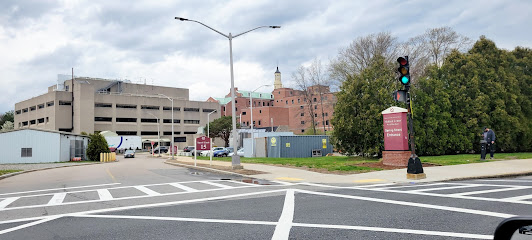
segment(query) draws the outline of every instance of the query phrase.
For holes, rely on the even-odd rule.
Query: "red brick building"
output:
[[[253,116],[254,128],[262,128],[268,131],[273,128],[281,127],[286,128],[297,134],[301,134],[310,130],[314,120],[317,133],[332,130],[331,120],[334,113],[334,106],[337,100],[335,95],[331,92],[329,86],[317,85],[309,87],[305,91],[282,87],[279,69],[275,73],[274,90],[270,93],[262,93],[258,92],[242,91],[235,87],[235,104],[237,117],[237,121],[241,124],[242,128],[248,128],[251,124],[250,94],[253,94]],[[221,104],[221,116],[231,116],[231,99],[230,93],[223,98],[209,98],[207,102],[217,102]]]

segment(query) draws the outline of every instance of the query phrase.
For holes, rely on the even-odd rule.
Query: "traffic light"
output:
[[[407,91],[405,90],[396,90],[398,91],[394,91],[393,94],[394,100],[397,102],[404,102],[406,103],[408,98],[407,95]]]
[[[399,68],[397,69],[399,73],[399,81],[404,85],[409,85],[411,80],[410,74],[409,71],[409,65],[408,56],[404,56],[406,57],[400,57],[396,60],[399,64]]]

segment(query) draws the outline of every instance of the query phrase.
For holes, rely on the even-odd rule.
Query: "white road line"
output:
[[[84,188],[97,187],[104,186],[122,184],[120,183],[111,183],[109,184],[90,185],[85,186],[69,187],[65,188],[61,188],[45,189],[28,191],[18,192],[6,193],[0,194],[0,196],[9,195],[21,194],[28,193],[41,192],[59,190],[73,189]]]
[[[169,185],[170,185],[185,191],[188,192],[196,192],[199,190],[177,183],[169,183]]]
[[[223,180],[225,181],[234,183],[238,183],[239,184],[252,186],[259,185],[257,184],[249,183],[241,181],[229,180]]]
[[[97,192],[100,200],[106,201],[107,200],[112,200],[113,198],[113,197],[109,191],[110,190],[104,189],[98,189]]]
[[[18,197],[10,197],[12,198],[7,198],[1,201],[0,202],[0,209],[3,209],[18,199],[20,198]]]
[[[279,189],[277,190],[273,190],[257,192],[245,193],[229,195],[203,198],[177,201],[158,203],[129,206],[92,210],[75,213],[52,215],[45,217],[34,217],[18,219],[14,220],[0,221],[0,224],[12,223],[19,222],[39,220],[50,217],[58,217],[79,216],[83,216],[87,214],[93,214],[117,211],[129,210],[133,209],[146,208],[166,206],[184,204],[194,203],[201,202],[214,201],[226,199],[243,197],[266,194],[269,194],[281,192],[285,192],[285,189]],[[271,225],[277,224],[276,222]]]
[[[520,190],[528,188],[529,187],[509,187],[511,188],[495,189],[485,190],[477,191],[467,192],[452,194],[450,195],[457,196],[473,195],[480,194],[491,193],[496,192],[500,192],[516,190]]]
[[[519,201],[528,199],[532,199],[532,194],[528,195],[526,195],[513,197],[509,198],[505,198],[502,200],[513,201]]]
[[[57,205],[63,203],[63,202],[65,198],[67,193],[63,192],[64,193],[58,193],[54,194],[52,198],[50,200],[47,205]]]
[[[478,187],[481,185],[477,185],[471,184],[472,185],[468,185],[452,186],[447,187],[433,188],[422,189],[410,191],[408,192],[419,192],[432,191],[445,190],[452,189],[467,188]]]
[[[270,182],[278,183],[278,184],[290,186],[295,184],[293,183],[291,183],[282,181],[272,180],[267,180]]]
[[[450,237],[471,238],[474,239],[493,239],[493,235],[484,235],[463,233],[447,232],[421,230],[404,229],[374,227],[356,226],[337,225],[317,224],[293,223],[293,226],[298,227],[324,228],[333,229],[361,230],[366,231],[386,232],[414,234],[423,235],[441,236]]]
[[[404,188],[416,187],[431,186],[448,185],[452,184],[450,183],[433,183],[429,184],[416,184],[412,185],[396,186],[392,187],[378,188],[379,189],[387,189]]]
[[[136,186],[133,188],[135,188],[141,191],[150,196],[157,196],[161,194],[148,188],[144,186]]]
[[[387,186],[398,185],[395,183],[385,183],[381,184],[377,184],[361,185],[357,185],[357,187],[363,187],[365,188],[370,187],[378,187]]]
[[[495,179],[478,179],[474,181],[486,181],[493,182],[491,181],[496,182],[519,182],[532,183],[532,180],[511,180]]]
[[[318,192],[297,189],[295,191],[303,193],[318,195],[335,197],[351,199],[362,200],[367,201],[384,203],[415,207],[434,209],[472,214],[488,216],[503,218],[508,218],[516,216],[514,215],[502,213],[478,210],[462,208],[451,207],[435,205],[402,201],[394,200],[382,199],[366,197],[355,196],[330,193]]]
[[[283,208],[282,213],[276,226],[274,233],[272,237],[273,240],[280,240],[289,239],[289,234],[292,227],[293,218],[294,214],[295,199],[294,190],[289,188],[286,193],[284,204]]]
[[[219,223],[225,223],[240,224],[263,225],[275,225],[278,223],[274,222],[262,221],[240,220],[213,219],[190,218],[168,217],[143,216],[137,216],[115,215],[81,215],[75,214],[77,215],[70,215],[73,217],[86,218],[84,217],[91,218],[101,218],[120,219],[124,219],[147,220],[151,220],[174,221],[196,222]]]
[[[201,183],[210,185],[225,189],[231,188],[233,188],[227,185],[217,183],[206,181],[201,181]]]
[[[32,222],[18,226],[0,231],[0,235],[14,231],[37,225],[43,223],[54,220],[60,218],[60,216],[56,216],[54,217],[46,217],[40,220]]]

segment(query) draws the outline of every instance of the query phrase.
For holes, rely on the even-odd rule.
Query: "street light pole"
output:
[[[253,115],[253,105],[252,94],[256,91],[262,87],[268,86],[272,86],[270,85],[264,85],[260,86],[251,92],[250,93],[250,107],[251,117],[250,115],[251,121],[251,137],[252,141],[251,144],[251,149],[252,157],[255,157],[254,148],[254,128]]]
[[[165,97],[169,100],[171,101],[171,116],[172,120],[171,127],[171,157],[172,155],[171,159],[173,160],[175,159],[174,154],[175,154],[174,149],[174,103],[174,99],[167,96],[163,94],[158,94],[161,96]]]
[[[195,22],[206,27],[219,34],[225,37],[229,40],[230,60],[231,85],[231,90],[232,118],[232,122],[233,148],[236,149],[237,147],[237,140],[236,117],[235,94],[234,87],[234,77],[233,64],[232,43],[232,39],[242,35],[260,28],[280,28],[280,26],[263,26],[257,27],[247,31],[234,35],[234,36],[230,33],[227,35],[205,24],[198,21],[179,17],[175,17],[176,20],[185,21]],[[240,157],[236,153],[232,157],[232,169],[238,169],[242,168],[240,161]]]
[[[206,137],[210,138],[210,129],[209,131],[210,119],[209,121],[210,114],[214,113],[218,110],[215,110],[213,111],[209,113],[208,112],[208,116],[207,129],[208,127],[207,131],[207,135],[209,135]]]
[[[160,158],[161,154],[160,154],[161,152],[160,136],[160,130],[159,125],[160,127],[160,121],[158,117],[151,113],[148,113],[153,116],[157,119],[158,135],[158,146],[159,148],[158,155]]]

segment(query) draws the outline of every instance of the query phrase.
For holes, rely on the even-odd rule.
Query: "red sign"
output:
[[[384,143],[385,150],[409,150],[408,141],[407,118],[407,113],[402,111],[398,111],[392,107],[386,111],[383,112]]]
[[[196,140],[196,150],[210,150],[211,146],[210,145],[210,138],[209,138],[205,136],[201,136],[203,137],[198,137]]]

